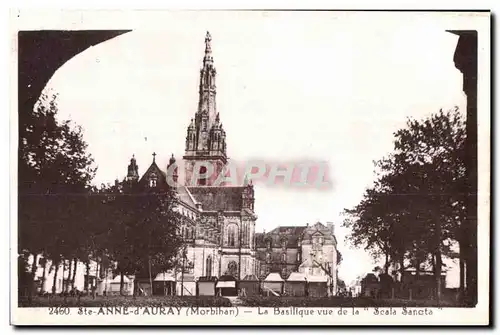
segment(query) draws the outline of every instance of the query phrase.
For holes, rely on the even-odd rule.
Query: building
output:
[[[161,187],[171,180],[175,186],[179,196],[177,210],[185,217],[180,232],[185,241],[187,258],[185,272],[191,273],[194,277],[231,275],[237,279],[241,279],[248,275],[253,275],[257,272],[254,238],[256,216],[254,212],[254,189],[251,181],[239,186],[230,185],[214,186],[216,179],[223,172],[228,160],[226,149],[226,137],[216,105],[216,72],[212,55],[211,35],[207,32],[205,40],[205,52],[200,73],[198,109],[188,126],[183,159],[184,179],[179,181],[178,164],[173,155],[164,170],[156,164],[154,153],[152,163],[143,175],[139,176],[138,166],[135,157],[132,158],[128,167],[127,180],[141,183],[146,187]],[[209,163],[215,168],[210,178],[196,178],[202,174],[207,173],[205,163]]]
[[[293,272],[303,273],[307,278],[322,276],[327,277],[331,292],[337,292],[337,270],[338,260],[337,241],[334,234],[334,228],[333,223],[327,223],[326,226],[319,222],[312,225],[290,227],[286,226],[280,226],[267,233],[256,233],[256,251],[259,265],[258,274],[262,281],[269,273],[278,272],[284,280]]]
[[[171,180],[178,193],[177,210],[184,217],[179,231],[185,243],[185,265],[183,269],[182,280],[228,275],[238,280],[257,274],[258,264],[256,260],[255,235],[254,188],[251,180],[238,186],[230,185],[215,186],[214,182],[221,173],[229,160],[226,149],[226,136],[216,106],[216,71],[213,60],[211,46],[211,35],[207,32],[205,40],[205,52],[200,73],[198,109],[187,128],[184,161],[184,180],[179,180],[178,165],[173,155],[163,170],[156,162],[154,152],[152,163],[141,177],[136,159],[133,155],[127,170],[127,180],[150,188],[163,187]],[[35,280],[40,292],[52,292],[52,288],[58,293],[73,288],[84,291],[94,288],[98,294],[112,291],[115,281],[109,268],[106,274],[96,261],[91,261],[88,265],[79,261],[73,262],[67,260],[55,268],[50,260],[43,263],[41,255],[37,255]],[[198,164],[208,163],[216,168],[211,178],[193,178],[207,168],[202,166],[196,171]],[[74,284],[65,285],[68,277],[74,277]],[[34,259],[31,255],[27,263],[33,266]],[[132,294],[133,288],[129,288],[125,294]],[[187,293],[194,295],[196,291],[192,289]],[[167,171],[171,171],[171,175],[167,175]]]

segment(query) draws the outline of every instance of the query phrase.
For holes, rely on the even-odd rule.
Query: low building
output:
[[[337,290],[337,264],[338,258],[337,241],[335,236],[333,223],[323,224],[319,222],[313,225],[289,227],[291,226],[280,226],[267,233],[256,233],[256,250],[259,267],[258,271],[260,280],[265,279],[270,273],[275,272],[279,273],[283,279],[287,279],[292,272],[298,272],[308,276],[326,276],[328,280],[329,295],[333,295]]]

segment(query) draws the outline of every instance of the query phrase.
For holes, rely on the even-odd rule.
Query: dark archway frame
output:
[[[42,91],[57,69],[58,69],[69,60],[78,54],[93,46],[123,34],[132,30],[81,30],[75,31],[53,30],[43,30],[39,31],[19,31],[17,48],[18,52],[18,105],[20,118],[23,110],[32,110]]]

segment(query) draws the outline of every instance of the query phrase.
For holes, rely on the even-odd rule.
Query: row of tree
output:
[[[461,278],[460,283],[463,291],[464,285],[464,257],[454,251],[454,245],[463,241],[463,227],[466,217],[466,199],[465,124],[459,108],[446,112],[442,110],[422,120],[408,119],[406,126],[395,133],[394,150],[391,154],[374,163],[375,167],[376,179],[373,186],[367,189],[361,202],[353,208],[345,210],[346,217],[343,225],[351,230],[346,240],[355,246],[361,247],[370,252],[375,259],[384,258],[384,269],[387,274],[391,265],[395,265],[403,279],[404,271],[409,267],[415,268],[417,278],[422,265],[427,264],[432,266],[435,275],[437,296],[441,297],[443,261],[443,257],[460,258]]]
[[[36,266],[31,266],[31,272],[27,277],[24,273],[28,255],[32,256],[35,265],[41,257],[45,278],[48,259],[51,265],[48,271],[55,271],[52,290],[55,294],[57,273],[61,264],[69,266],[68,276],[65,280],[65,291],[73,284],[79,261],[86,264],[88,276],[91,260],[101,264],[101,269],[117,264],[116,271],[121,274],[122,282],[125,274],[141,275],[146,272],[166,270],[172,267],[182,241],[177,233],[181,218],[174,210],[175,191],[169,188],[159,188],[151,191],[137,183],[130,183],[125,180],[112,185],[90,186],[96,171],[93,159],[87,151],[81,128],[73,125],[69,121],[58,122],[56,98],[43,95],[33,110],[19,112],[18,199],[19,236],[18,251],[20,258],[20,279],[28,278],[28,292],[32,295]]]

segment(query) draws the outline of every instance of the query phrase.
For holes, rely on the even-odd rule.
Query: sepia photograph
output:
[[[490,12],[196,11],[11,11],[13,94],[11,159],[11,307],[13,324],[153,324],[157,325],[250,324],[465,324],[488,325],[490,306]]]

